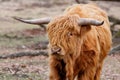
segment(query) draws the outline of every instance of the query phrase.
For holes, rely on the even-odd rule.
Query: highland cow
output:
[[[58,16],[53,19],[49,18],[50,19],[45,18],[37,20],[25,20],[18,18],[14,18],[20,21],[33,24],[37,24],[39,25],[45,23],[43,24],[49,23],[47,29],[47,31],[49,39],[49,50],[50,48],[49,57],[49,61],[50,75],[49,80],[75,80],[75,78],[78,80],[100,80],[100,75],[103,63],[103,62],[109,51],[111,46],[111,37],[110,26],[108,18],[105,12],[101,9],[95,5],[91,4],[76,4],[66,9],[64,13],[62,15]]]

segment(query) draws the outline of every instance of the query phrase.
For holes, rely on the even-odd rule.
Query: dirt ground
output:
[[[1,55],[9,54],[21,51],[25,51],[36,50],[33,46],[35,44],[39,43],[39,41],[46,41],[48,40],[46,34],[46,32],[42,30],[41,29],[39,26],[20,23],[21,22],[16,21],[11,17],[16,16],[17,16],[25,18],[33,18],[48,17],[48,16],[52,17],[62,14],[62,13],[65,9],[67,7],[71,5],[77,3],[73,0],[29,0],[0,0],[0,55]],[[48,75],[49,71],[48,66],[48,57],[42,56],[38,56],[36,57],[24,57],[12,59],[0,59],[0,80],[48,80]],[[106,59],[104,63],[104,64],[101,76],[101,80],[120,80],[120,55],[109,55]],[[110,3],[106,2],[102,1],[104,2],[95,2],[98,4],[111,15],[113,15],[114,14],[109,11],[110,10],[109,8],[111,4],[117,9],[120,7],[119,3],[111,2]],[[115,13],[119,13],[119,10],[118,12]],[[113,11],[115,10],[113,9],[112,9]]]

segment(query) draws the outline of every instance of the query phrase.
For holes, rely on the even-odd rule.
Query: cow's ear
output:
[[[90,31],[91,29],[91,25],[82,25],[81,28],[81,33],[84,34]]]
[[[75,27],[75,28],[78,33],[78,34],[82,34],[83,35],[90,31],[91,29],[91,25],[79,25]]]

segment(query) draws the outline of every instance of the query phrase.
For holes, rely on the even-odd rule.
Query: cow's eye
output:
[[[69,31],[68,36],[73,36],[73,34],[74,33],[70,32]]]

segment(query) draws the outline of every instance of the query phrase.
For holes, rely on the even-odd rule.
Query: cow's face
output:
[[[63,17],[58,17],[58,18],[53,20],[53,21],[48,24],[47,33],[48,31],[49,43],[50,43],[49,46],[51,52],[49,53],[54,54],[63,55],[76,53],[77,50],[75,49],[78,49],[80,42],[81,38],[80,33],[80,28],[77,22],[78,18],[77,16],[71,16],[65,17],[67,16],[61,16]]]

